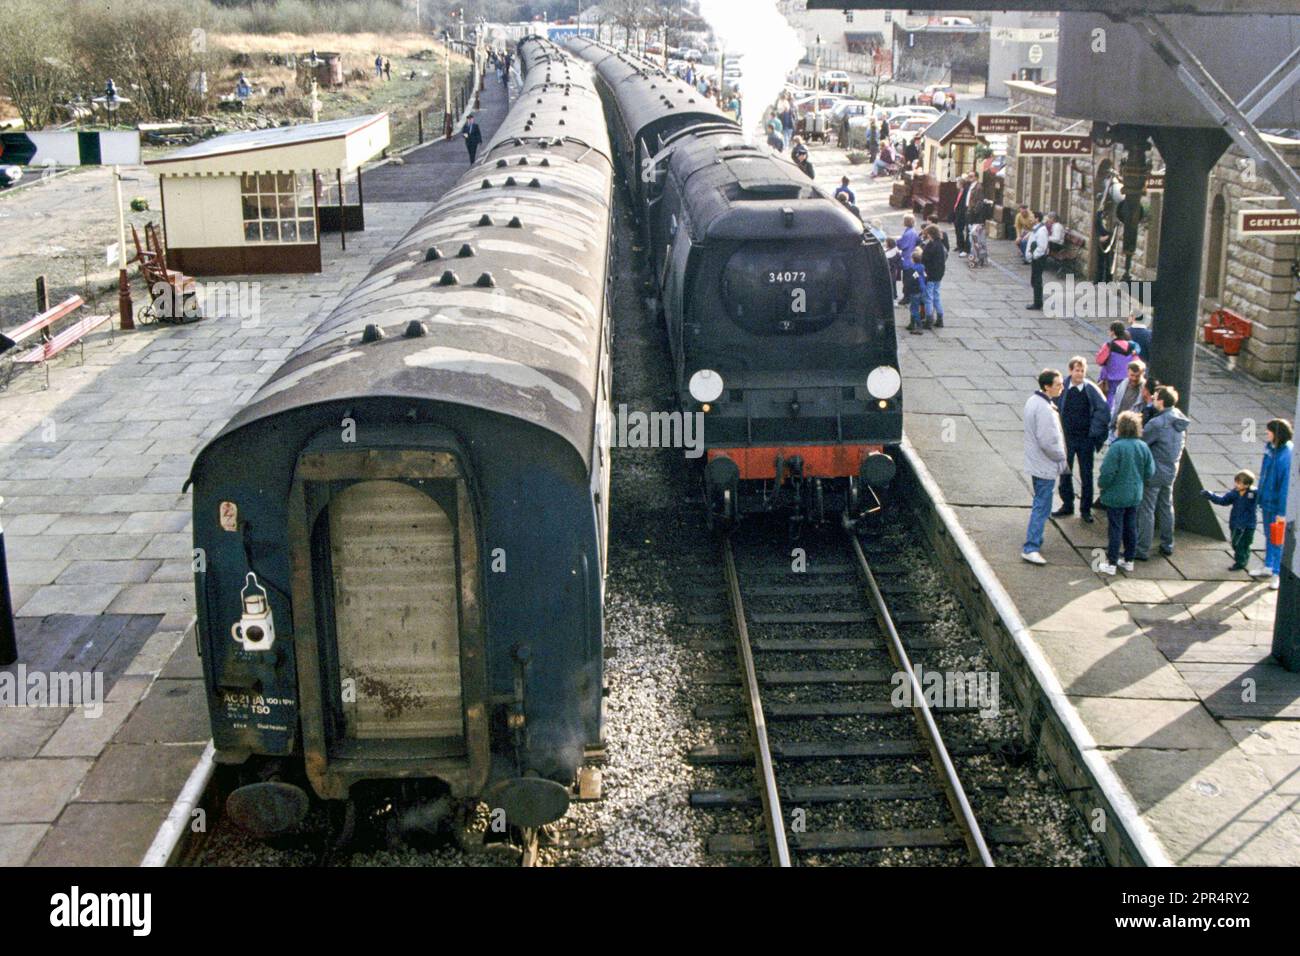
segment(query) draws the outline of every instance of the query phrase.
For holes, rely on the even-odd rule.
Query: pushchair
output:
[[[967,259],[967,263],[970,268],[981,268],[988,265],[988,254],[986,228],[982,221],[971,226],[969,231],[970,245],[970,253]]]

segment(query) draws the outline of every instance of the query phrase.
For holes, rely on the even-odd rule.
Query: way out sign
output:
[[[1050,132],[1020,132],[1018,135],[1017,148],[1018,155],[1024,157],[1057,156],[1076,156],[1089,157],[1092,153],[1092,142],[1090,136],[1086,134],[1054,133]]]
[[[1282,209],[1272,210],[1243,210],[1238,213],[1238,229],[1240,234],[1246,236],[1289,236],[1300,235],[1300,214],[1296,210]]]
[[[0,132],[0,162],[17,165],[69,167],[87,165],[139,165],[141,161],[139,133],[135,130],[101,131],[60,131]]]

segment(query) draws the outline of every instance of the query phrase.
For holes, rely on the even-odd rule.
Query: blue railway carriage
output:
[[[464,807],[483,797],[520,827],[534,829],[562,815],[586,750],[601,742],[603,598],[609,461],[600,426],[608,414],[610,363],[606,270],[613,176],[609,143],[590,69],[542,39],[523,40],[524,89],[478,162],[417,224],[199,454],[192,469],[198,634],[218,760],[246,766],[248,783],[227,802],[265,833],[305,814],[307,789],[326,800],[344,800],[358,783],[413,780]]]

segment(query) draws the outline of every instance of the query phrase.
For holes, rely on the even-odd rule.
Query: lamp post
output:
[[[134,330],[133,307],[127,271],[127,263],[125,237],[125,217],[121,186],[120,165],[114,164],[112,168],[115,190],[118,231],[119,282],[118,284],[120,329],[125,330]],[[113,126],[114,115],[122,104],[130,102],[128,98],[119,96],[114,81],[109,77],[102,96],[93,98],[92,102],[103,106],[107,115],[109,128]]]
[[[451,99],[450,70],[450,35],[448,32],[445,48],[444,63],[445,71],[444,112],[444,137],[450,139],[452,133],[452,116],[450,108]]]

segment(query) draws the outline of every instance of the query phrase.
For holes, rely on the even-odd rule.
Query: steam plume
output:
[[[797,34],[777,8],[776,0],[699,0],[700,13],[724,45],[727,58],[744,53],[743,72],[739,85],[742,96],[742,113],[748,138],[761,122],[764,110],[772,104],[784,89],[787,74],[799,63],[805,49]]]

